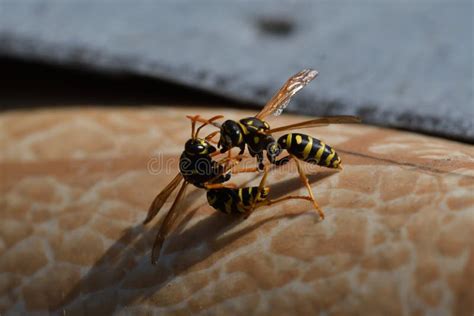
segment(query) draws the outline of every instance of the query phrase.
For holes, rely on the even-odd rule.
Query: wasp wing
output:
[[[262,119],[269,115],[273,113],[276,116],[280,115],[286,107],[290,101],[292,96],[296,94],[300,90],[318,75],[318,72],[315,70],[309,69],[305,69],[290,77],[280,89],[269,101],[264,107],[255,117],[259,119]]]
[[[144,224],[146,224],[152,220],[157,214],[164,204],[173,191],[174,191],[179,184],[183,178],[180,172],[173,179],[155,198],[149,208],[147,216],[145,220],[144,219]]]
[[[305,128],[317,127],[332,124],[334,124],[361,123],[361,118],[354,116],[329,116],[327,117],[321,117],[314,119],[293,124],[279,127],[265,131],[266,134],[268,134],[290,130]]]
[[[185,181],[181,186],[175,199],[165,218],[163,222],[159,228],[154,242],[152,250],[151,259],[152,264],[156,264],[158,260],[161,250],[164,241],[169,232],[170,228],[171,228],[178,217],[178,213],[176,211],[178,205],[185,193],[186,186],[189,183]]]

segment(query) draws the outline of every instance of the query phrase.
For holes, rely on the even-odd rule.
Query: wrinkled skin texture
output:
[[[327,215],[321,222],[309,203],[294,201],[256,210],[246,221],[216,212],[206,203],[203,190],[189,189],[176,231],[166,240],[157,266],[150,265],[149,254],[159,219],[144,227],[141,223],[153,198],[176,174],[178,158],[185,140],[189,138],[189,123],[183,115],[198,113],[205,117],[230,114],[220,109],[205,110],[197,108],[119,109],[108,108],[3,113],[0,117],[0,162],[2,177],[0,192],[0,313],[22,314],[36,312],[63,314],[156,313],[163,315],[212,314],[313,314],[324,311],[329,315],[356,313],[365,315],[396,314],[414,315],[427,313],[470,315],[474,312],[474,242],[472,235],[474,228],[474,155],[472,146],[409,133],[366,126],[332,126],[304,131],[333,146],[343,159],[344,171],[336,172],[313,166],[307,168],[316,198]],[[298,178],[295,166],[291,162],[284,172],[273,172],[268,181],[272,197],[306,193]],[[268,122],[274,127],[307,118],[284,115]],[[232,179],[241,185],[258,184],[258,174]],[[231,119],[253,115],[247,111],[232,111]],[[171,203],[171,199],[157,217],[162,218]],[[159,168],[169,162],[168,173]]]

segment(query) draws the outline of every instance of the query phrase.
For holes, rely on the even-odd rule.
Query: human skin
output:
[[[214,314],[312,314],[323,311],[329,314],[404,314],[429,313],[467,315],[473,313],[474,255],[474,197],[474,151],[472,146],[417,134],[363,125],[335,125],[301,131],[332,145],[342,158],[344,169],[339,172],[315,166],[306,168],[317,201],[327,217],[321,221],[309,202],[291,201],[256,210],[247,220],[218,213],[206,204],[204,190],[190,189],[180,208],[180,219],[176,228],[166,241],[158,265],[150,264],[150,252],[159,219],[146,226],[141,224],[154,197],[177,173],[177,158],[190,134],[190,124],[185,114],[200,114],[205,117],[221,114],[234,119],[254,115],[251,111],[181,107],[148,107],[143,108],[87,108],[5,112],[0,117],[0,169],[2,173],[0,223],[0,313],[53,312],[59,314],[156,313],[161,315]],[[306,193],[293,164],[282,170],[274,170],[268,180],[273,197]],[[268,122],[276,127],[309,118],[283,115]],[[232,181],[242,185],[259,182],[259,174],[233,176]],[[170,206],[167,202],[157,217],[162,218]],[[153,158],[159,158],[152,167]]]

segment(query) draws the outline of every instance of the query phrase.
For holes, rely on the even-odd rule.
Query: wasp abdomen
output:
[[[282,149],[286,149],[291,154],[299,159],[309,163],[327,167],[330,168],[339,168],[341,161],[338,155],[333,148],[321,141],[308,135],[297,133],[291,133],[282,136],[278,139],[278,143]]]
[[[258,195],[259,187],[245,187],[243,188],[235,189],[225,188],[207,190],[207,199],[210,205],[216,209],[224,213],[229,214],[233,213],[238,214],[246,213],[251,209],[252,205],[266,200],[268,196],[269,191],[268,187],[263,188]]]

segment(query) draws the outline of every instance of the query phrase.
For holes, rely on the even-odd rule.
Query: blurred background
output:
[[[118,105],[183,104],[261,107],[288,77],[303,68],[315,68],[321,75],[297,97],[289,108],[289,112],[313,115],[355,114],[362,116],[366,123],[392,127],[474,143],[473,64],[473,1],[422,0],[414,1],[242,1],[223,4],[219,1],[68,1],[48,0],[24,1],[0,0],[0,7],[0,106],[4,109],[83,105]]]

